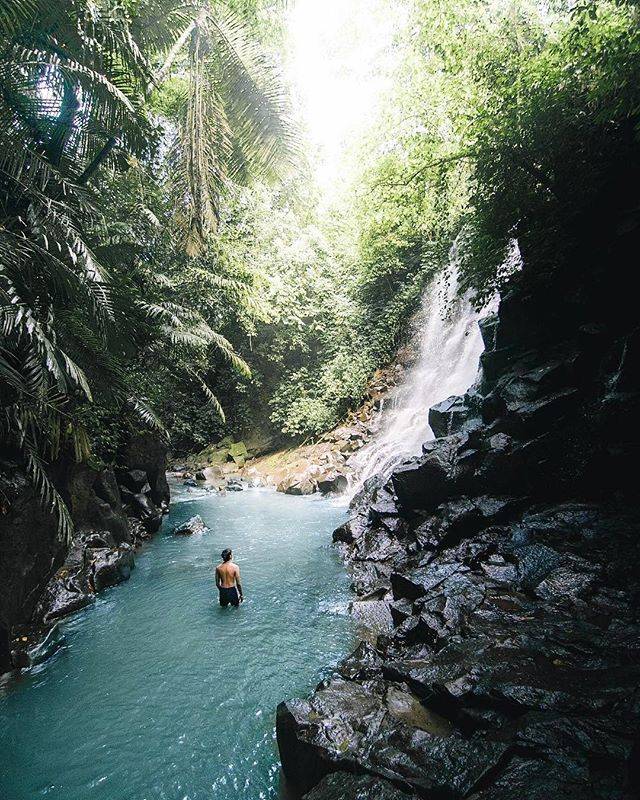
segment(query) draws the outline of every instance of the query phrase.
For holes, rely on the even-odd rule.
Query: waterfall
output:
[[[454,247],[449,265],[431,281],[423,295],[422,306],[415,318],[413,340],[419,355],[392,401],[387,403],[380,412],[373,439],[349,460],[355,476],[351,494],[356,494],[367,479],[377,474],[388,475],[396,464],[409,457],[420,454],[423,443],[434,437],[428,422],[428,409],[450,396],[463,394],[474,382],[483,345],[478,324],[479,318],[496,309],[495,301],[479,313],[473,306],[468,295],[458,296],[457,266]]]

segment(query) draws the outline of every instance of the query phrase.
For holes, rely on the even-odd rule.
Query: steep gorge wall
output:
[[[352,519],[333,534],[343,551],[360,602],[390,615],[390,631],[378,637],[376,646],[363,643],[308,700],[291,700],[278,707],[277,734],[284,772],[293,784],[312,798],[398,797],[398,789],[416,797],[491,800],[566,798],[629,798],[639,794],[640,674],[640,627],[637,616],[640,517],[636,481],[639,448],[640,336],[633,298],[628,292],[639,243],[637,210],[631,222],[604,232],[607,246],[589,241],[564,269],[528,263],[503,296],[498,314],[481,325],[486,348],[477,383],[464,397],[450,399],[431,410],[429,419],[437,438],[425,445],[423,455],[399,466],[382,486],[372,478],[352,507]]]
[[[42,509],[18,458],[7,455],[0,465],[0,673],[29,664],[46,654],[46,642],[56,645],[52,633],[55,620],[92,602],[97,591],[127,579],[134,564],[134,548],[159,529],[163,511],[168,510],[169,490],[165,474],[167,447],[152,434],[133,436],[122,454],[120,467],[99,469],[62,458],[50,468],[51,477],[66,502],[74,524],[74,536],[68,545],[61,541],[54,516]]]

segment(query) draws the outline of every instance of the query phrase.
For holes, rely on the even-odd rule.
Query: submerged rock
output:
[[[185,522],[174,527],[173,532],[174,535],[186,535],[201,534],[207,531],[208,529],[200,515],[195,515]]]

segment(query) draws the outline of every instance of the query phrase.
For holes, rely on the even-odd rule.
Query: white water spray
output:
[[[421,453],[422,444],[435,437],[428,423],[428,409],[450,396],[463,394],[473,383],[477,373],[479,358],[484,348],[477,320],[496,309],[496,302],[479,312],[474,309],[468,296],[458,297],[457,266],[454,249],[450,263],[428,286],[424,294],[421,308],[414,323],[414,340],[420,355],[393,400],[391,407],[384,407],[380,414],[377,431],[370,442],[351,459],[350,464],[356,472],[351,495],[357,493],[367,479],[377,474],[388,475],[395,465],[408,458]]]

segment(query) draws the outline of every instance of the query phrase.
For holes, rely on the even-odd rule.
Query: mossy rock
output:
[[[242,441],[230,444],[228,448],[230,454],[233,458],[240,457],[247,458],[248,452],[245,443]]]
[[[243,467],[245,464],[246,458],[242,455],[238,455],[236,456],[232,456],[234,463],[239,467]]]
[[[218,442],[216,446],[218,448],[226,448],[233,445],[233,436],[227,435]]]
[[[230,452],[226,449],[215,451],[209,455],[208,460],[208,464],[224,464],[228,459],[229,453]]]

